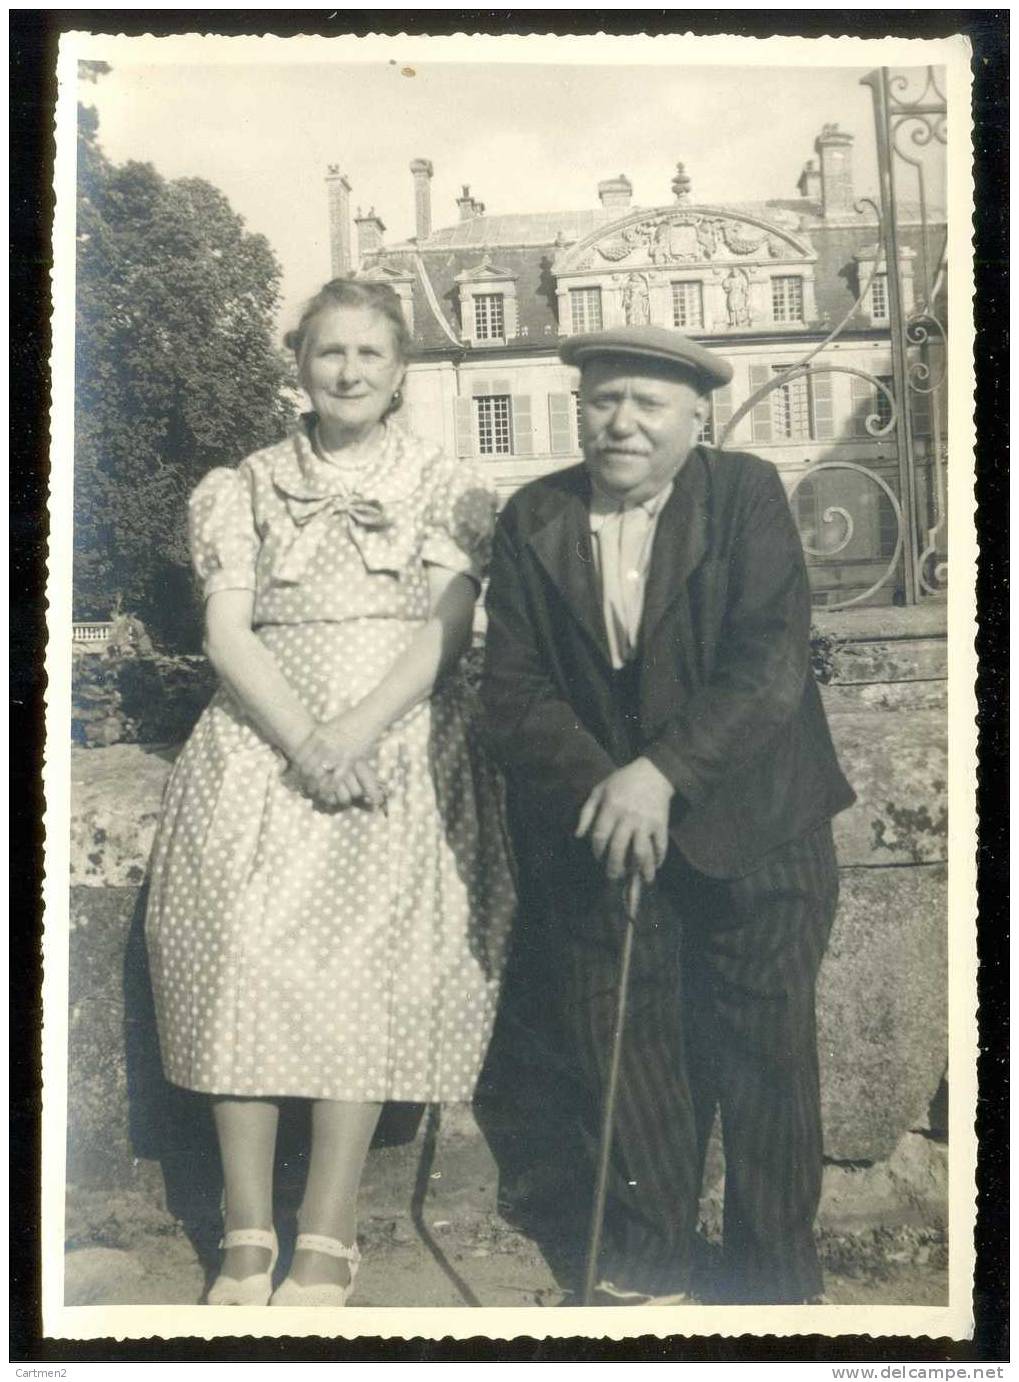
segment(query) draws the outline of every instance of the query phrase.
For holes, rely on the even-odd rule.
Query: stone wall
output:
[[[889,1158],[907,1130],[924,1126],[946,1065],[946,649],[941,611],[869,611],[827,618],[823,629],[839,637],[835,677],[824,693],[836,746],[860,800],[835,823],[842,887],[839,911],[821,980],[819,1012],[827,1155],[837,1161],[880,1162]],[[142,936],[145,871],[162,789],[176,750],[139,744],[72,750],[72,807],[68,1178],[81,1189],[135,1189],[174,1209],[189,1197],[219,1197],[205,1101],[167,1086],[160,1073]],[[477,1135],[469,1109],[444,1119],[458,1135]]]
[[[888,1157],[905,1130],[927,1126],[928,1110],[947,1064],[947,651],[941,611],[889,610],[831,616],[825,629],[843,640],[836,655],[836,677],[823,696],[841,763],[858,796],[857,803],[835,820],[835,835],[841,873],[840,905],[819,987],[818,1012],[827,1154],[836,1160],[875,1161]]]

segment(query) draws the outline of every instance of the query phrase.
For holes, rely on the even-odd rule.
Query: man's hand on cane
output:
[[[664,861],[668,845],[669,809],[674,790],[670,782],[648,758],[640,757],[611,774],[595,787],[582,807],[575,834],[578,839],[588,835],[595,858],[603,863],[608,878],[617,881],[630,871],[649,885]]]

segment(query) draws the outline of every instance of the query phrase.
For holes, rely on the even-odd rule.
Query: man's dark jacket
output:
[[[749,874],[773,850],[850,805],[854,794],[839,769],[809,659],[810,597],[802,549],[780,478],[772,465],[752,455],[699,447],[690,452],[658,521],[648,578],[633,692],[621,698],[607,644],[588,520],[589,479],[582,464],[532,482],[513,495],[498,521],[487,602],[488,624],[483,692],[490,743],[507,776],[513,813],[546,863],[546,883],[563,888],[591,871],[590,846],[571,840],[582,805],[596,783],[640,753],[651,759],[675,787],[670,827],[673,842],[696,870],[721,879]]]

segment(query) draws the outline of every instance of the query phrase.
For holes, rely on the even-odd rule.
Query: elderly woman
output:
[[[209,1304],[344,1305],[357,1272],[356,1201],[363,1164],[384,1100],[425,1102],[470,1099],[490,1035],[513,898],[495,783],[468,734],[464,682],[448,676],[467,646],[493,524],[494,496],[471,470],[396,425],[409,333],[389,287],[336,279],[317,293],[289,338],[313,409],[290,438],[203,478],[190,501],[192,553],[206,596],[206,651],[223,684],[178,759],[167,790],[154,858],[147,932],[163,1061],[170,1081],[211,1095],[225,1181],[224,1259]],[[270,1297],[277,1253],[272,1185],[279,1098],[292,1096],[313,1100],[310,1161],[291,1273]]]

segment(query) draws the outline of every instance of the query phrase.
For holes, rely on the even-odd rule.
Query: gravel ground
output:
[[[424,1166],[420,1142],[376,1150],[369,1160],[362,1192],[360,1239],[364,1259],[354,1303],[364,1306],[425,1307],[555,1305],[571,1299],[563,1286],[572,1282],[560,1263],[559,1281],[543,1252],[530,1237],[508,1225],[496,1210],[496,1173],[488,1150],[479,1138],[442,1141]],[[202,1253],[178,1223],[139,1194],[76,1191],[68,1201],[65,1299],[67,1304],[197,1304],[215,1265],[215,1224],[196,1234]],[[947,1299],[946,1251],[942,1230],[918,1205],[899,1223],[890,1226],[886,1204],[874,1205],[880,1228],[866,1222],[866,1205],[856,1192],[852,1231],[842,1231],[830,1221],[819,1231],[828,1298],[834,1303],[941,1304]],[[709,1204],[705,1226],[708,1239],[717,1235],[717,1218]],[[281,1220],[282,1238],[292,1231],[292,1209]]]

